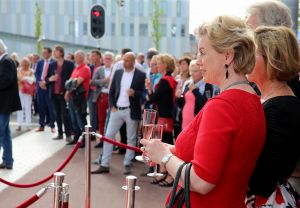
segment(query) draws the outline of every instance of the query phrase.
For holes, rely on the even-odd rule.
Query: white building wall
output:
[[[45,39],[61,41],[68,43],[73,43],[94,46],[100,45],[101,48],[116,49],[120,49],[124,47],[130,47],[136,52],[146,52],[148,48],[154,46],[151,36],[151,24],[150,7],[153,7],[153,0],[125,0],[125,5],[120,10],[113,0],[105,0],[106,4],[106,29],[105,36],[98,41],[94,40],[90,35],[89,26],[89,15],[90,9],[94,2],[103,3],[103,0],[37,0],[42,8],[43,16],[43,30]],[[160,48],[162,52],[167,52],[179,57],[185,52],[189,52],[189,35],[188,20],[189,0],[181,0],[181,5],[182,9],[180,17],[177,17],[177,0],[166,0],[167,13],[161,19],[161,23],[166,25],[166,36],[162,37]],[[6,18],[0,18],[0,32],[3,32],[34,37],[35,25],[34,21],[35,15],[35,4],[36,0],[0,0],[0,15]],[[126,33],[124,37],[119,37],[117,33],[118,21],[117,16],[112,16],[112,8],[116,9],[116,13],[120,12],[120,20],[126,24],[125,29]],[[148,24],[148,35],[140,38],[140,24]],[[171,32],[172,23],[177,25],[176,37],[172,37]],[[181,37],[180,28],[182,24],[186,24],[185,37]],[[111,36],[111,23],[115,23],[116,28],[114,36]],[[134,23],[134,36],[130,36],[130,23]],[[87,35],[83,35],[83,24],[88,23],[87,30]],[[143,15],[140,17],[140,7],[141,1],[143,1]],[[19,47],[27,51],[30,44],[26,43],[26,47]],[[134,6],[134,16],[132,16],[130,6]],[[74,33],[70,33],[72,28],[69,28],[73,21]],[[31,46],[34,53],[35,46]],[[16,8],[13,12],[10,8]],[[22,46],[23,42],[18,44]],[[64,26],[61,26],[62,22]]]

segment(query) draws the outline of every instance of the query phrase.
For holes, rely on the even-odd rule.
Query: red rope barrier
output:
[[[45,178],[37,182],[30,184],[18,184],[7,181],[1,178],[0,177],[0,182],[1,182],[7,185],[19,188],[28,188],[37,186],[42,184],[46,182],[52,178],[53,176],[53,172],[52,174]],[[55,172],[59,172],[68,164],[75,154],[79,148],[82,142],[82,139],[79,139],[78,141],[71,152],[62,164],[57,168]]]
[[[26,208],[35,202],[40,198],[35,194],[34,196],[33,196],[29,199],[16,207],[17,208]]]
[[[99,134],[94,134],[102,140],[106,141],[107,142],[118,146],[124,148],[132,150],[139,153],[142,153],[142,151],[137,147],[126,145],[122,143],[116,141],[105,137]]]
[[[16,207],[17,208],[26,208],[35,202],[39,199],[46,193],[47,189],[48,188],[44,188],[42,189],[30,198],[21,204]]]

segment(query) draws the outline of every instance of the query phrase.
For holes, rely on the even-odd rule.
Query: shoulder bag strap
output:
[[[190,202],[190,172],[192,165],[192,163],[188,163],[185,170],[185,177],[184,188],[184,192],[185,200],[186,208],[190,208],[191,207]]]
[[[183,167],[188,163],[184,163],[182,164],[181,164],[177,171],[173,184],[170,200],[168,204],[167,208],[172,208],[172,207],[174,204],[176,200],[180,195],[178,194],[177,196],[176,192],[180,178]],[[182,191],[178,191],[181,193],[182,193]]]

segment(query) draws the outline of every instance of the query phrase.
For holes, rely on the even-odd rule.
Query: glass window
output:
[[[161,32],[162,36],[167,36],[167,25],[165,24],[161,24]]]
[[[129,10],[130,8],[130,14],[131,16],[135,16],[135,1],[131,0],[130,3],[129,8],[130,6]]]
[[[184,37],[185,35],[185,25],[181,25],[181,37]]]
[[[117,2],[113,1],[111,3],[111,14],[112,16],[116,16],[116,3]]]
[[[166,0],[163,0],[159,1],[160,6],[159,7],[159,9],[160,7],[163,12],[162,16],[166,16],[167,14],[167,1]]]
[[[174,24],[172,24],[171,29],[171,36],[174,37],[176,36],[176,25]]]
[[[83,22],[83,35],[87,35],[88,26],[87,22]]]
[[[148,25],[146,24],[140,24],[139,33],[140,36],[148,36]]]
[[[139,7],[138,8],[139,12],[139,16],[144,16],[144,0],[139,0]]]
[[[70,21],[69,22],[69,35],[74,35],[75,33],[75,24],[73,20],[72,20]]]
[[[106,8],[107,7],[107,3],[106,0],[102,0],[102,5]]]
[[[130,36],[134,36],[134,24],[132,22],[130,25]]]
[[[176,14],[177,16],[181,16],[181,0],[177,0],[176,5]]]
[[[148,13],[149,11],[149,16],[152,16],[154,12],[153,9],[154,11],[153,0],[149,0],[148,5],[148,11],[149,9]]]
[[[125,24],[123,22],[121,25],[121,35],[124,36],[125,36]]]
[[[116,25],[117,24],[113,23],[111,25],[111,35],[114,36],[115,36],[116,30]]]

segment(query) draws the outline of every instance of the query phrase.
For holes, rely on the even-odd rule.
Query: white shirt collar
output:
[[[135,70],[135,68],[129,72],[125,70],[125,67],[124,69],[124,73],[132,74],[131,73],[133,74]]]

